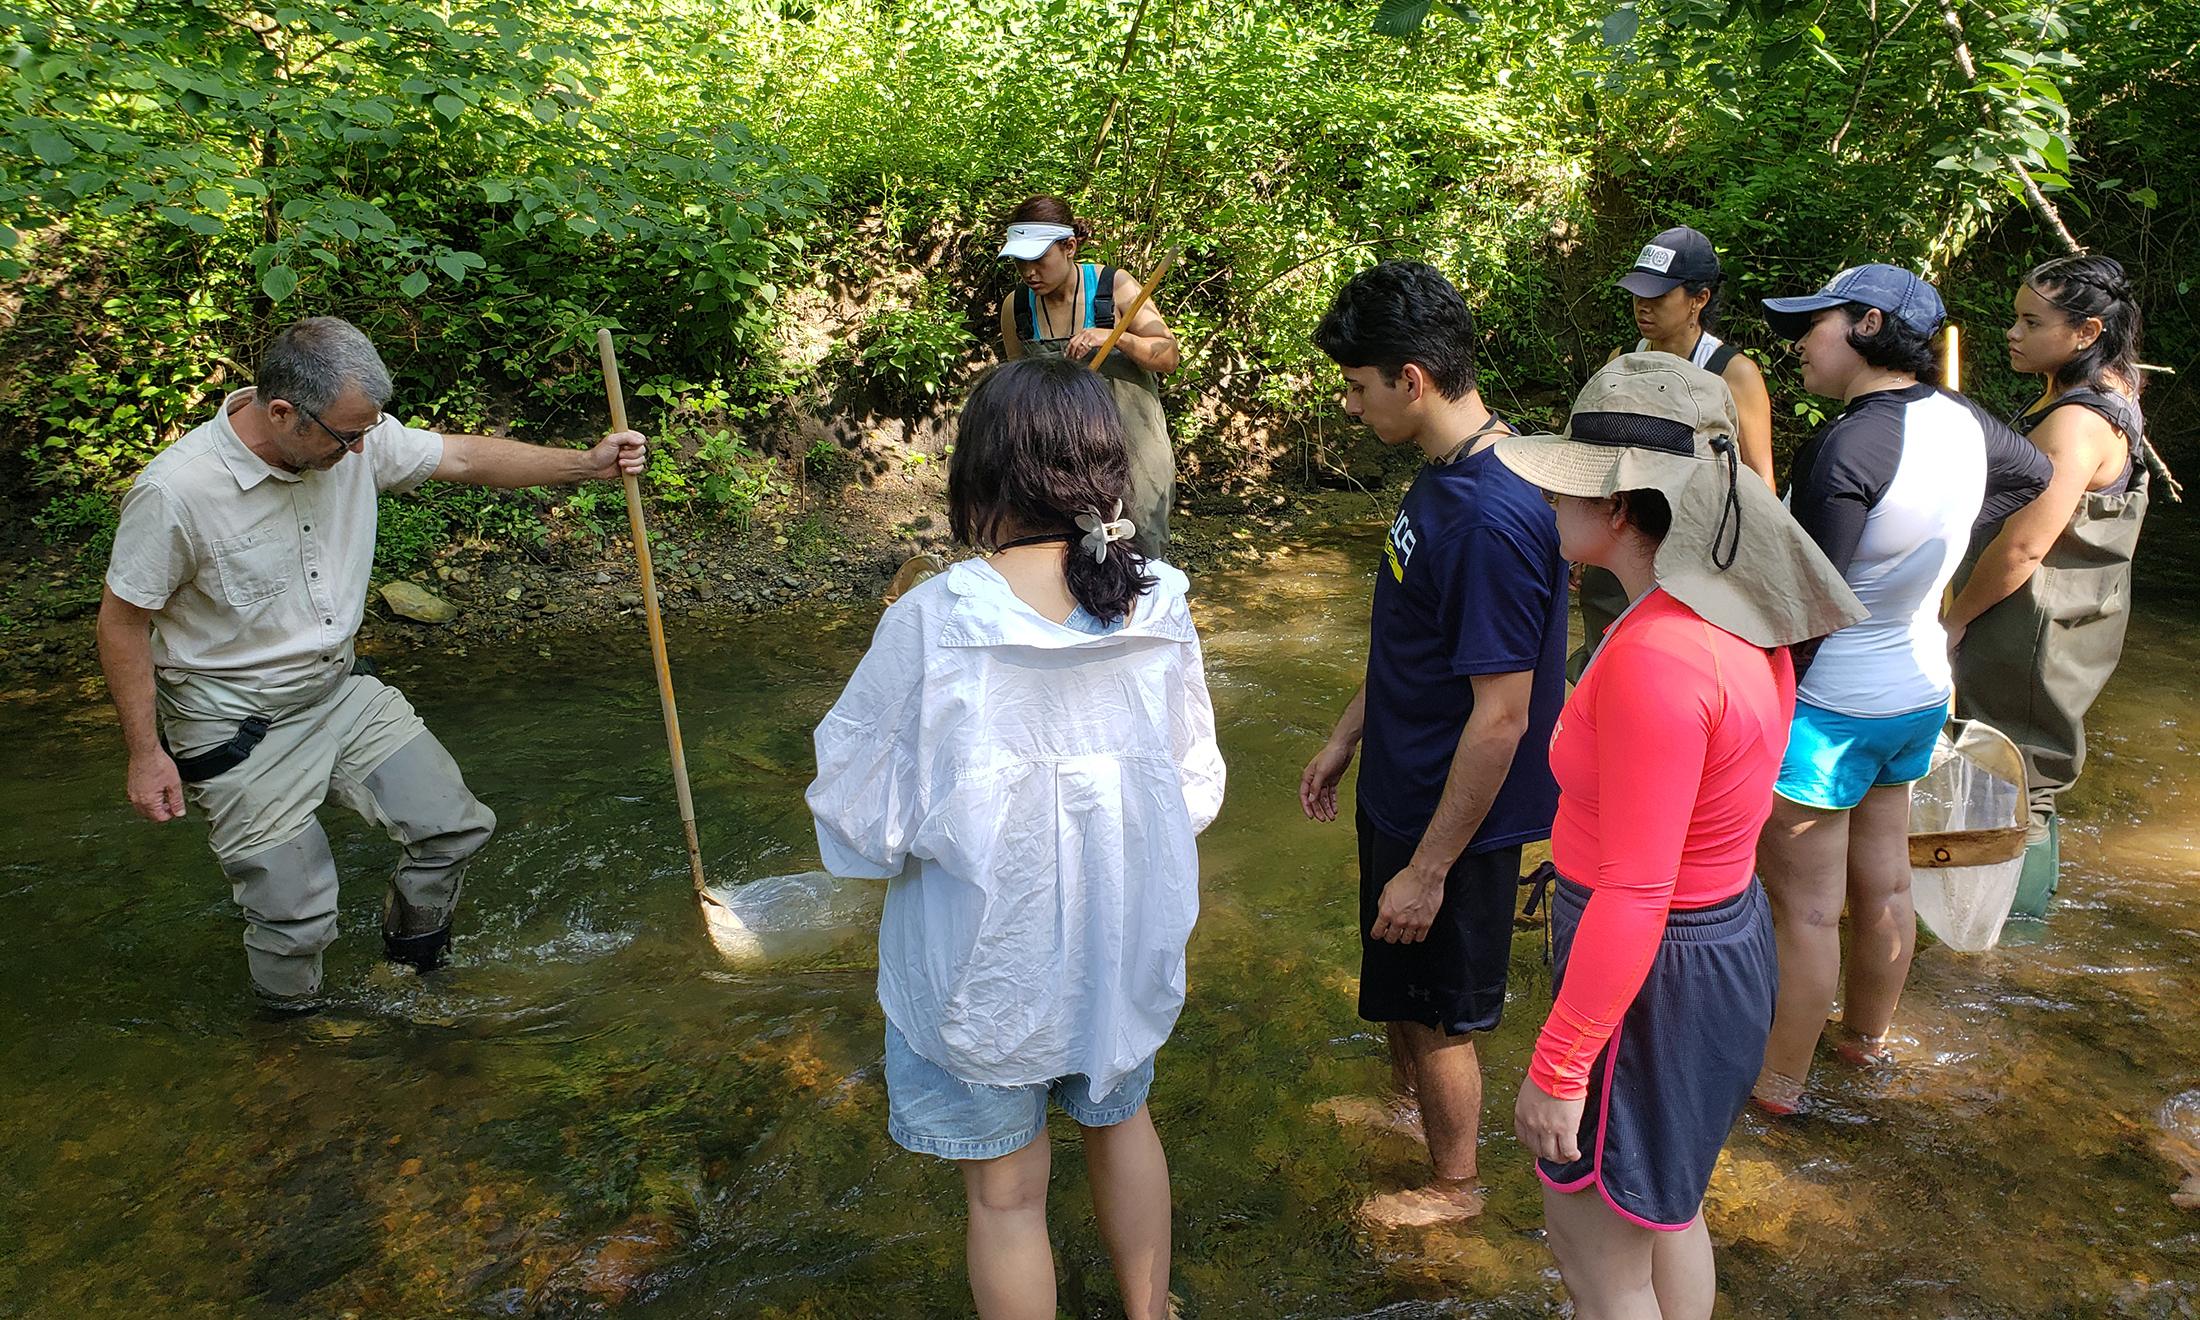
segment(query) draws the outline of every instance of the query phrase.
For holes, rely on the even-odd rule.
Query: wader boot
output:
[[[2044,918],[2059,883],[2059,817],[2049,814],[2043,831],[2035,820],[2028,834],[2017,891],[2011,906],[2010,916],[2037,919]]]
[[[265,1003],[290,1006],[314,998],[322,986],[323,952],[337,937],[337,871],[327,838],[317,821],[291,839],[246,857],[225,861],[222,867],[248,923],[243,937],[251,980]]]
[[[385,894],[381,927],[388,958],[426,972],[442,966],[448,956],[452,918],[459,900],[466,863],[489,841],[496,825],[494,814],[465,788],[458,766],[433,735],[423,733],[383,761],[361,784],[357,808],[401,845],[402,855]]]

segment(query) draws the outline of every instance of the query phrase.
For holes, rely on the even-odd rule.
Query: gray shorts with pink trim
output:
[[[1579,1138],[1581,1158],[1564,1165],[1538,1159],[1538,1174],[1547,1186],[1566,1194],[1595,1188],[1614,1212],[1643,1227],[1672,1232],[1686,1228],[1697,1216],[1723,1143],[1746,1103],[1761,1066],[1777,994],[1777,961],[1768,902],[1754,879],[1743,892],[1710,907],[1673,910],[1644,984],[1592,1067]],[[1554,887],[1552,912],[1556,984],[1561,985],[1589,889],[1562,877]]]

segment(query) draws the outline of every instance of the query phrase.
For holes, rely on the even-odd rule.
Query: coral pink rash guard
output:
[[[1553,860],[1560,874],[1593,890],[1576,931],[1561,992],[1538,1038],[1529,1077],[1555,1098],[1584,1098],[1591,1066],[1639,991],[1661,941],[1670,909],[1710,906],[1742,892],[1752,880],[1757,839],[1766,820],[1795,702],[1795,672],[1785,648],[1769,652],[1708,623],[1656,588],[1621,617],[1567,702],[1551,744],[1550,761],[1561,791],[1553,837]]]

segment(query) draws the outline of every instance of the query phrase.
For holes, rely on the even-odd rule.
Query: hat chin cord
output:
[[[1713,565],[1721,572],[1729,569],[1738,556],[1742,525],[1742,513],[1738,490],[1738,446],[1732,437],[1721,435],[1711,439],[1710,444],[1715,454],[1723,455],[1726,461],[1728,484],[1719,522],[1715,529],[1711,550]],[[1730,538],[1728,531],[1730,523],[1732,529]],[[1722,554],[1722,542],[1726,546]]]

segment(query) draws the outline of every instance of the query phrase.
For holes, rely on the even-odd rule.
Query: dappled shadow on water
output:
[[[226,893],[192,826],[143,827],[118,804],[119,766],[103,724],[70,701],[0,709],[0,729],[43,751],[0,790],[0,958],[12,973],[0,989],[0,1207],[15,1243],[0,1259],[0,1314],[949,1316],[966,1312],[958,1180],[886,1139],[878,1015],[864,939],[762,966],[728,967],[708,949],[688,891],[646,662],[636,638],[606,635],[501,656],[390,665],[504,822],[471,877],[455,965],[425,980],[378,963],[374,910],[387,843],[331,813],[348,892],[325,1013],[285,1023],[253,1016]],[[2200,724],[2194,614],[2149,605],[2098,718],[2097,762],[2069,801],[2064,895],[2054,916],[1982,956],[1925,948],[1898,1028],[1899,1066],[1877,1074],[1822,1060],[1813,1115],[1790,1123],[1745,1117],[1719,1167],[1706,1212],[1722,1258],[1722,1315],[2180,1315],[2199,1304],[2200,1214],[2171,1201],[2200,1164],[2200,922],[2191,734]],[[1416,1145],[1377,1121],[1388,1075],[1379,1034],[1356,1018],[1355,866],[1349,827],[1302,820],[1296,776],[1358,679],[1374,541],[1354,529],[1251,567],[1204,577],[1196,597],[1231,773],[1229,805],[1203,844],[1203,911],[1192,949],[1190,1001],[1153,1091],[1178,1195],[1176,1283],[1191,1315],[1552,1315],[1564,1302],[1540,1235],[1540,1196],[1508,1116],[1550,990],[1538,930],[1520,932],[1506,1023],[1487,1044],[1486,1214],[1463,1226],[1371,1232],[1354,1221],[1359,1202],[1419,1174]],[[869,635],[869,611],[812,611],[675,637],[674,653],[711,879],[725,885],[815,867],[800,795],[809,773],[808,735]],[[1057,1123],[1054,1216],[1066,1313],[1105,1316],[1117,1306],[1071,1130]]]

